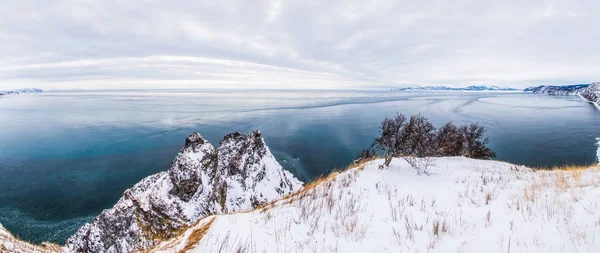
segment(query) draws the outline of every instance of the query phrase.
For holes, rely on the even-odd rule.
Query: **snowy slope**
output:
[[[251,212],[211,216],[201,220],[180,236],[162,243],[151,251],[156,252],[323,252],[523,252],[600,252],[600,214],[598,210],[600,203],[600,168],[562,171],[536,171],[523,167],[501,162],[475,160],[464,158],[438,158],[433,161],[432,176],[418,176],[408,163],[401,159],[394,160],[389,169],[379,170],[380,159],[318,181],[295,194]]]
[[[126,252],[148,248],[161,241],[175,236],[188,226],[207,215],[249,210],[269,201],[273,201],[300,188],[302,184],[278,164],[261,137],[260,132],[256,131],[248,135],[233,133],[226,136],[217,149],[196,132],[186,139],[186,143],[174,160],[168,171],[149,176],[126,191],[114,207],[104,211],[89,224],[84,225],[78,232],[67,240],[67,247],[76,252]]]

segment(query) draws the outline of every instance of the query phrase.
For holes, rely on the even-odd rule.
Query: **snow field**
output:
[[[249,212],[214,216],[203,219],[180,236],[159,245],[154,252],[171,252],[185,249],[194,252],[567,252],[600,252],[600,213],[596,212],[600,203],[600,168],[566,168],[554,171],[539,171],[502,162],[474,160],[465,158],[435,158],[431,167],[431,176],[419,175],[404,159],[395,159],[389,168],[379,169],[380,159],[321,179],[284,198]]]

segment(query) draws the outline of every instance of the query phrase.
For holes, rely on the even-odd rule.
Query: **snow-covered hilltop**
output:
[[[480,86],[470,86],[459,88],[450,87],[446,86],[413,86],[394,89],[391,91],[518,91],[518,89],[502,87],[494,86],[478,85]]]
[[[0,97],[11,95],[17,95],[23,93],[40,93],[44,91],[42,89],[34,88],[25,88],[23,89],[17,89],[13,90],[3,91],[0,90]]]
[[[151,252],[305,252],[499,252],[600,252],[600,222],[596,211],[600,201],[600,168],[539,171],[502,162],[453,157],[433,159],[432,176],[418,176],[409,163],[402,159],[394,159],[388,169],[378,169],[383,160],[376,160],[321,179],[290,196],[250,212],[211,216],[202,220],[175,238],[162,243]]]
[[[562,86],[547,86],[545,85],[527,88],[522,91],[528,92],[539,93],[551,95],[578,95],[588,102],[592,103],[600,109],[600,82],[597,82],[589,84],[570,85]]]
[[[198,220],[209,215],[245,211],[255,208],[263,204],[280,198],[299,189],[303,185],[293,175],[283,169],[273,156],[263,140],[259,131],[248,135],[233,133],[225,136],[216,149],[200,135],[195,133],[188,137],[184,146],[174,160],[168,171],[149,176],[125,192],[122,197],[113,208],[103,211],[91,224],[87,224],[67,240],[67,247],[76,252],[126,252],[145,249],[161,241],[177,235],[184,229]]]

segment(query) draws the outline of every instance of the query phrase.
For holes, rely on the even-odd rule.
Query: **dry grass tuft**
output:
[[[0,243],[0,252],[4,253],[5,252],[29,252],[50,253],[57,253],[61,252],[61,246],[53,243],[44,242],[38,245],[19,239],[15,237],[11,236],[0,235],[0,242],[8,242],[12,243],[12,248],[7,248],[6,244]]]
[[[585,170],[596,167],[598,165],[596,164],[592,164],[588,165],[567,165],[557,166],[549,168],[538,168],[538,170],[560,171],[578,171]]]
[[[215,221],[216,217],[212,217],[212,219],[207,222],[199,228],[194,230],[190,235],[187,240],[184,249],[183,249],[178,252],[187,252],[193,248],[196,244],[202,240],[203,236],[207,233],[211,226],[214,221]]]

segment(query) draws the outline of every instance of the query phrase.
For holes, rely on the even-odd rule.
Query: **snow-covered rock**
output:
[[[173,237],[198,220],[209,215],[250,210],[260,205],[280,198],[301,188],[302,183],[286,170],[277,162],[264,142],[258,130],[248,135],[237,133],[227,134],[216,150],[206,139],[196,133],[188,137],[184,146],[174,160],[168,171],[149,176],[126,191],[122,197],[112,209],[105,210],[90,223],[85,225],[74,235],[68,238],[67,247],[78,252],[126,252],[148,248],[163,240]]]
[[[295,194],[251,212],[211,216],[203,219],[180,235],[153,248],[150,252],[433,252],[499,252],[600,252],[600,223],[597,209],[600,204],[600,168],[572,168],[568,170],[538,171],[502,162],[477,160],[458,157],[444,157],[429,160],[431,176],[418,176],[409,163],[402,159],[394,159],[388,169],[378,169],[383,160],[375,160],[316,181]]]

